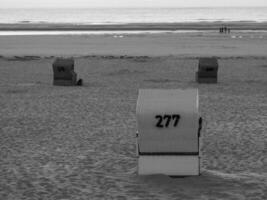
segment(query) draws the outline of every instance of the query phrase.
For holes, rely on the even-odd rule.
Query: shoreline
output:
[[[0,31],[75,31],[134,31],[168,31],[191,30],[198,30],[202,31],[209,30],[218,30],[222,26],[226,26],[233,30],[267,30],[267,22],[250,22],[246,21],[238,22],[228,22],[219,21],[215,22],[199,22],[177,23],[141,23],[119,24],[72,24],[62,23],[58,24],[46,23],[18,23],[10,24],[0,23]]]
[[[59,57],[67,58],[82,59],[92,59],[99,60],[99,59],[106,60],[120,60],[122,59],[130,61],[133,60],[133,61],[137,59],[137,60],[160,59],[175,59],[173,58],[188,60],[193,60],[202,58],[208,56],[194,55],[142,55],[125,55],[103,54],[99,54],[77,55],[65,55],[61,56],[53,55],[35,55],[34,53],[31,55],[0,55],[0,61],[19,61],[23,62],[30,61],[34,61],[48,59],[55,59]],[[241,56],[236,55],[232,56],[228,55],[223,56],[223,55],[219,56],[209,56],[215,58],[219,60],[229,60],[233,59],[238,60],[250,59],[261,60],[265,60],[267,59],[267,55],[239,55]]]

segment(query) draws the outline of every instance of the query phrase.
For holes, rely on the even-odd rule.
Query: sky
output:
[[[263,6],[267,7],[267,0],[0,0],[0,8],[12,8],[39,7],[37,8],[44,7],[56,7],[54,8],[63,7],[84,7],[88,8],[93,7],[233,7],[239,6],[248,7]]]

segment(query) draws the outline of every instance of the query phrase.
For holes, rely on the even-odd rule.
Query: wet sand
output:
[[[234,30],[267,30],[267,22],[239,21],[235,21],[229,22],[217,21],[215,22],[195,22],[173,23],[141,23],[119,24],[80,24],[64,23],[60,24],[56,23],[57,24],[43,23],[29,23],[7,24],[0,24],[0,31],[3,30],[90,30],[94,31],[111,30],[167,30],[171,31],[178,30],[218,30],[222,26],[226,26]]]
[[[0,55],[7,56],[19,55],[20,56],[28,55],[47,56],[69,56],[92,55],[122,55],[145,56],[167,56],[171,55],[182,56],[224,56],[228,57],[235,56],[266,56],[267,46],[267,32],[262,32],[258,31],[254,32],[243,32],[237,31],[230,34],[220,34],[216,32],[174,33],[150,34],[122,34],[100,35],[54,35],[0,36]]]

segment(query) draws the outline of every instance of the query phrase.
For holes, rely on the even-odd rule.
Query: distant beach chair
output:
[[[218,65],[218,63],[217,58],[212,57],[210,58],[201,58],[199,59],[198,70],[196,73],[196,81],[199,83],[217,83]]]
[[[54,62],[53,63],[53,70],[54,74],[53,85],[62,86],[72,86],[77,85],[77,74],[74,71],[74,59],[72,58],[56,58]],[[80,79],[78,82],[78,83],[82,84],[82,80]]]
[[[183,90],[175,89],[169,90],[151,89],[141,89],[139,93],[136,110],[137,118],[137,139],[136,141],[138,161],[138,175],[163,174],[170,176],[179,176],[200,175],[200,133],[202,121],[199,117],[198,108],[198,89],[192,89]]]

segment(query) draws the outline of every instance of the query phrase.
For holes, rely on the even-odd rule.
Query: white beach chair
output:
[[[175,89],[170,90],[150,89],[140,89],[136,108],[137,120],[137,140],[138,170],[138,175],[159,174],[163,174],[171,176],[177,176],[200,175],[200,153],[199,148],[200,134],[198,106],[198,90],[196,89],[181,90]]]

